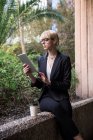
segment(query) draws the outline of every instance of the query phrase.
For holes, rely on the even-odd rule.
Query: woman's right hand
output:
[[[31,78],[32,83],[35,83],[36,82],[36,78],[32,75],[32,72],[30,66],[28,64],[24,64],[23,67],[23,72],[28,76]]]
[[[23,64],[23,70],[24,74],[28,75],[26,76],[32,75],[31,69],[29,65],[27,64]]]

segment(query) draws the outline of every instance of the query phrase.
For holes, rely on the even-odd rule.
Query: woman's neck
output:
[[[48,57],[53,58],[54,56],[55,58],[57,54],[57,50],[50,50],[52,51],[48,51]]]

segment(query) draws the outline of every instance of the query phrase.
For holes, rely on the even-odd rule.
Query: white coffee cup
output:
[[[33,116],[37,116],[38,110],[38,106],[32,105],[30,107],[30,115]]]

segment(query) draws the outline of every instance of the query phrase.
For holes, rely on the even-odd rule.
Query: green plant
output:
[[[75,23],[75,12],[74,3],[73,1],[71,5],[69,5],[67,0],[60,0],[60,3],[57,10],[61,13],[64,18],[64,22],[61,23],[57,21],[56,24],[58,28],[58,31],[60,39],[60,45],[59,47],[60,51],[61,51],[65,54],[70,56],[71,62],[74,63],[75,61],[75,25],[74,27]]]
[[[26,4],[21,4],[20,0],[13,0],[9,1],[5,0],[1,0],[0,3],[0,44],[4,44],[6,42],[7,38],[8,38],[15,32],[13,31],[18,31],[19,29],[19,32],[22,31],[20,34],[20,36],[22,32],[23,34],[23,26],[25,26],[26,27],[28,23],[29,23],[37,19],[39,19],[45,17],[52,18],[50,17],[63,21],[63,18],[61,14],[55,10],[51,10],[46,8],[46,9],[39,6],[39,4],[40,0],[32,0],[26,1]]]
[[[75,92],[76,86],[79,82],[78,78],[76,74],[75,68],[73,67],[72,66],[71,75],[71,86],[69,92],[70,96],[74,96],[73,97],[77,94]]]
[[[14,56],[14,53],[9,52],[5,52],[5,50],[1,49],[0,50],[0,102],[1,100],[4,101],[6,103],[12,102],[16,103],[17,102],[29,103],[33,102],[37,102],[36,100],[38,99],[40,94],[39,95],[39,90],[34,88],[31,88],[30,81],[26,75],[24,75],[23,70],[22,64],[19,59],[15,54]],[[35,62],[38,56],[37,54],[35,59],[35,55],[30,54],[29,57],[34,60]],[[36,64],[37,66],[37,63]]]
[[[35,88],[32,89],[31,97],[32,97],[30,101],[30,104],[34,105],[38,105],[38,100],[40,97],[40,91],[42,90]]]
[[[19,64],[19,61],[15,55],[12,55],[7,53],[0,49],[0,92],[1,90],[0,96],[1,96],[7,100],[8,99],[15,95],[14,99],[15,98],[18,99],[20,95],[18,94],[16,93],[22,89],[20,88],[22,88],[28,85],[27,79],[25,77],[22,72],[22,66],[20,62]]]

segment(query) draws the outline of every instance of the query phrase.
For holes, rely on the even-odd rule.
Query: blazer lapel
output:
[[[60,54],[59,51],[56,58],[55,58],[53,66],[51,71],[50,80],[51,80],[58,70],[59,66],[58,68],[60,58]]]
[[[47,60],[47,53],[46,55],[45,53],[44,58],[42,61],[42,71],[40,72],[43,72],[46,76],[46,72]]]

